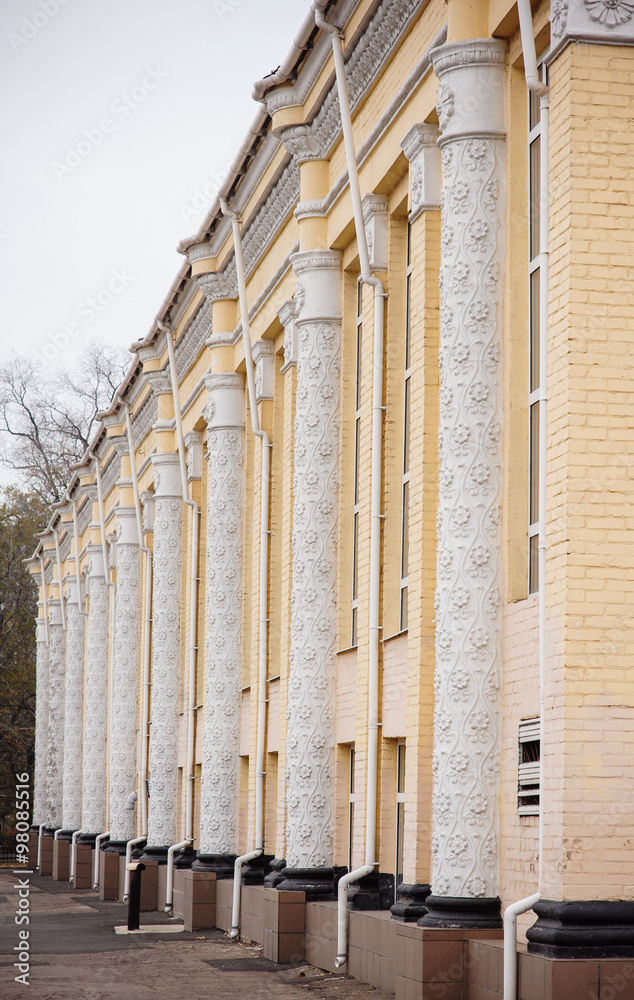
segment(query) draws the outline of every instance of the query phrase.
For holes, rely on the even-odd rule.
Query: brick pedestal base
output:
[[[115,853],[111,853],[100,851],[100,858],[99,881],[99,896],[101,901],[110,900],[116,900],[122,898],[119,894],[119,855]]]
[[[212,928],[216,926],[216,874],[212,872],[201,872],[189,870],[179,872],[179,881],[182,885],[182,915],[186,931],[193,931],[205,928]],[[174,907],[175,914],[178,901],[175,880]]]
[[[42,836],[40,847],[40,862],[39,875],[52,875],[53,861],[53,849],[54,841],[52,836]]]
[[[274,888],[265,888],[263,892],[264,896],[264,914],[263,957],[278,963],[293,963],[303,960],[305,952],[304,937],[305,927],[306,893],[301,891],[289,891],[281,892]]]
[[[76,889],[92,888],[94,867],[93,869],[93,848],[89,845],[85,845],[77,844],[76,849],[75,880],[74,885]]]
[[[53,840],[52,875],[53,879],[57,881],[68,881],[70,877],[70,861],[71,843],[67,840]]]

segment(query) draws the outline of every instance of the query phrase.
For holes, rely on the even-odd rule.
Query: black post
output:
[[[140,862],[133,862],[127,866],[131,873],[128,903],[128,931],[138,930],[140,925],[141,882],[142,871],[147,867]]]

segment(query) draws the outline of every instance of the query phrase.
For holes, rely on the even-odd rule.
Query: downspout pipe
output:
[[[55,527],[54,532],[58,581],[60,605],[62,624],[63,630],[67,632],[67,626],[63,594],[62,591],[62,566],[59,542],[59,536],[58,529]]]
[[[72,833],[71,842],[71,852],[70,871],[69,882],[76,883],[76,867],[77,841],[78,837],[82,835],[83,831],[81,830],[77,830]]]
[[[44,612],[45,631],[46,641],[46,645],[50,647],[50,638],[48,614],[48,607],[47,590],[44,566],[44,560],[42,554],[40,554],[40,568],[42,584],[42,600]]]
[[[99,888],[99,877],[101,842],[110,836],[110,831],[108,831],[100,834],[96,837],[95,846],[94,873],[93,878],[93,889]]]
[[[548,413],[547,409],[549,250],[549,89],[541,79],[538,71],[531,5],[530,0],[517,0],[527,89],[540,97],[541,136],[540,141],[540,226],[539,241],[540,272],[539,289],[540,294],[539,333],[539,429],[538,452],[539,488],[538,497],[538,563],[539,581],[538,604],[539,638],[539,706],[540,732],[540,806],[538,836],[538,892],[508,906],[504,915],[504,955],[503,960],[504,1000],[517,1000],[517,916],[533,908],[541,897],[543,870],[544,824],[544,731],[546,636],[546,599],[545,586],[547,545],[546,530]]]
[[[268,585],[270,478],[270,454],[271,446],[268,434],[260,426],[257,404],[254,368],[251,345],[246,283],[239,216],[229,208],[225,200],[221,198],[221,209],[224,216],[231,219],[235,256],[250,413],[253,434],[261,440],[260,560],[259,565],[259,635],[258,702],[256,751],[255,816],[255,846],[253,850],[237,858],[234,865],[231,939],[239,938],[241,901],[241,875],[242,865],[264,854],[264,807],[266,696],[266,680],[268,653]]]
[[[322,11],[317,7],[315,11],[315,23],[331,36],[351,197],[360,263],[360,280],[374,288],[373,379],[371,477],[370,584],[369,591],[368,728],[365,849],[365,864],[345,875],[338,881],[338,927],[336,967],[344,965],[348,958],[347,886],[374,872],[377,866],[376,853],[377,780],[378,762],[379,696],[380,590],[381,492],[382,468],[384,328],[384,306],[386,295],[381,279],[372,274],[364,222],[356,154],[346,80],[343,37],[339,29],[325,21]]]
[[[142,721],[141,776],[141,822],[142,836],[129,841],[126,847],[126,864],[130,863],[129,848],[147,839],[148,809],[149,715],[150,703],[150,676],[152,621],[152,596],[153,554],[151,549],[145,545],[136,460],[136,455],[130,408],[126,402],[125,407],[126,425],[137,530],[139,548],[146,556],[146,579],[143,666]],[[124,898],[129,894],[130,873],[126,867]]]
[[[166,896],[165,911],[171,911],[173,904],[173,868],[175,851],[193,844],[193,797],[195,777],[195,720],[196,702],[195,693],[196,681],[198,597],[198,568],[200,525],[200,509],[198,503],[190,497],[188,480],[177,371],[172,329],[159,321],[158,327],[165,335],[167,343],[174,409],[183,499],[184,504],[192,508],[191,537],[190,582],[188,699],[187,734],[187,770],[185,839],[168,848]]]
[[[46,824],[40,824],[38,830],[38,845],[36,867],[39,872],[41,865],[41,849],[43,833],[44,828]]]

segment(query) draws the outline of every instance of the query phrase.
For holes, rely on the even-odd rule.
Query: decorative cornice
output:
[[[441,174],[440,151],[438,145],[439,131],[436,126],[422,123],[417,123],[410,129],[400,144],[410,165],[411,212],[410,221],[414,220],[421,211],[440,208]]]
[[[205,241],[187,246],[184,250],[186,256],[190,264],[192,264],[202,259],[207,259],[215,257],[213,251],[208,241]]]
[[[440,75],[452,69],[477,66],[503,66],[505,62],[507,45],[504,40],[490,39],[475,39],[446,43],[431,53],[432,60],[435,72]]]
[[[551,0],[551,46],[548,56],[549,64],[567,43],[574,41],[592,44],[611,44],[629,46],[634,45],[634,3],[630,0]]]
[[[260,339],[253,344],[252,351],[256,368],[255,372],[256,402],[273,399],[274,367],[274,345],[271,341]]]
[[[388,196],[372,193],[365,196],[362,203],[364,225],[371,270],[376,271],[387,271],[388,239]]]

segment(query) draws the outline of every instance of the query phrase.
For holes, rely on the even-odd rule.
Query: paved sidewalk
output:
[[[186,1000],[202,997],[212,1000],[281,1000],[367,998],[393,1000],[393,996],[343,976],[331,976],[305,965],[300,968],[278,967],[261,959],[261,949],[229,941],[219,930],[163,935],[115,936],[113,926],[126,923],[127,909],[119,903],[101,903],[96,892],[74,889],[67,883],[58,883],[47,877],[29,876],[29,925],[14,923],[20,896],[16,887],[20,877],[0,868],[0,995],[3,1000],[145,1000]],[[27,986],[13,979],[21,973],[14,966],[20,930],[29,929],[30,972]],[[177,922],[163,913],[141,913],[141,925]]]

